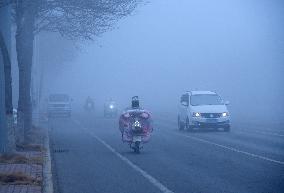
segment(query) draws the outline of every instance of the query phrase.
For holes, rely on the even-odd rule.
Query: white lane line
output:
[[[271,135],[275,136],[284,137],[284,135],[282,134],[275,133],[262,131],[256,131],[246,130],[241,129],[237,130],[234,130],[234,132],[243,133],[249,133],[247,132],[252,133],[257,133],[265,135]]]
[[[284,165],[284,163],[283,161],[275,160],[274,159],[259,155],[255,154],[240,150],[237,149],[232,147],[223,145],[213,142],[200,138],[187,135],[183,134],[175,133],[171,131],[167,131],[167,132],[172,133],[176,135],[188,138],[201,142],[206,143],[212,145],[216,145],[214,146],[220,147],[224,149],[230,150],[239,153],[244,154],[248,156],[260,159],[271,162],[276,163],[282,165]]]
[[[128,159],[119,153],[113,148],[103,140],[94,134],[89,132],[86,128],[85,128],[76,120],[75,119],[75,123],[79,125],[85,130],[85,132],[89,133],[89,134],[103,145],[114,154],[121,160],[124,162],[137,172],[139,173],[162,192],[165,193],[175,193],[169,189],[164,185],[160,182],[145,171],[136,165]]]
[[[213,142],[203,139],[200,138],[187,135],[175,133],[173,133],[173,134],[184,137],[188,138],[201,142],[206,143],[212,145],[214,145],[221,148],[229,150],[235,152],[247,155],[248,156],[261,159],[267,161],[275,163],[282,165],[284,165],[284,162],[282,161],[275,160],[270,158],[255,154],[240,150],[239,150],[235,148],[223,145]]]

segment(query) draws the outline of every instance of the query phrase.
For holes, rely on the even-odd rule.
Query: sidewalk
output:
[[[0,163],[0,174],[10,175],[14,175],[7,180],[10,181],[4,184],[0,184],[0,193],[41,193],[42,191],[41,184],[42,186],[43,177],[42,173],[43,169],[43,166],[39,164],[32,164],[26,163],[20,164]],[[43,156],[42,153],[34,152],[30,152],[26,153],[22,153],[22,155],[24,155],[29,159],[33,158],[34,157]],[[17,180],[17,178],[24,177],[22,176],[28,177],[27,180]]]
[[[18,186],[13,185],[9,185],[7,186],[0,186],[0,193],[41,193],[41,188],[40,186],[36,186],[20,185],[16,185]]]
[[[29,144],[33,146],[29,146],[24,147],[24,151],[17,152],[16,154],[11,157],[0,157],[0,193],[53,193],[52,182],[52,177],[50,165],[51,165],[51,161],[49,149],[49,142],[47,126],[44,122],[40,121],[38,117],[33,116],[37,118],[34,122],[36,125],[40,125],[44,127],[36,127],[32,133],[34,139]]]

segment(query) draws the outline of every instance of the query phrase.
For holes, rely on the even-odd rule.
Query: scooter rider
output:
[[[93,109],[94,107],[94,103],[93,99],[89,96],[88,96],[85,103],[85,109]]]
[[[132,99],[132,107],[131,105],[132,109],[139,109],[140,107],[139,100],[138,96],[133,96]]]
[[[104,105],[104,116],[107,117],[113,117],[117,115],[118,111],[118,109],[115,101],[111,99],[107,101]]]
[[[139,99],[138,96],[133,96],[131,102],[131,107],[127,107],[124,112],[125,113],[130,110],[139,109],[140,109]],[[124,125],[120,123],[119,126],[120,126],[119,129],[120,129],[122,138],[123,138],[124,128],[122,125]],[[128,113],[127,115],[129,115]]]
[[[148,142],[150,138],[150,134],[153,130],[152,120],[150,112],[140,107],[140,102],[138,96],[133,96],[131,102],[131,106],[124,111],[121,115],[119,119],[119,128],[121,133],[121,137],[123,142],[127,142],[134,151],[134,152],[139,153],[141,148],[142,148],[142,144],[144,144]]]

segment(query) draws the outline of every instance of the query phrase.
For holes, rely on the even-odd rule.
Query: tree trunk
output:
[[[35,14],[33,9],[26,9],[23,14],[23,18],[17,18],[16,45],[17,56],[19,72],[19,89],[18,112],[18,129],[17,133],[18,137],[17,142],[21,144],[26,143],[28,139],[27,140],[27,135],[29,131],[32,127],[32,114],[31,91],[31,72],[32,68],[33,46],[34,34]]]
[[[8,135],[8,146],[7,151],[10,151],[8,152],[15,150],[15,138],[13,117],[13,113],[12,94],[12,83],[11,66],[11,62],[8,50],[5,42],[4,37],[1,31],[0,32],[0,47],[2,55],[2,57],[4,65],[5,88],[5,103],[6,115]]]
[[[5,88],[5,98],[6,114],[8,115],[12,115],[13,113],[12,94],[12,83],[11,66],[11,62],[9,54],[2,32],[0,30],[0,46],[4,64]]]
[[[32,126],[32,117],[31,94],[31,74],[32,64],[33,42],[33,37],[28,37],[20,35],[22,34],[17,34],[16,40],[17,42],[17,54],[18,58],[19,78],[19,91],[18,110],[19,126],[22,131],[21,132],[23,139],[20,140],[21,143],[26,141],[27,133],[31,128]],[[28,34],[25,35],[32,36],[34,36],[32,34],[28,35]]]
[[[5,88],[4,71],[4,62],[1,60],[0,63],[0,153],[5,153],[7,150],[8,134],[6,122],[5,109]],[[2,59],[2,55],[1,53],[0,58]]]

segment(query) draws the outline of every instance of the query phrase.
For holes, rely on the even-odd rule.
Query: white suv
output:
[[[222,128],[226,131],[230,131],[230,118],[227,106],[230,102],[224,102],[220,96],[214,92],[208,91],[189,91],[181,96],[179,108],[178,119],[178,127],[181,131],[185,129],[192,130],[195,128]]]

